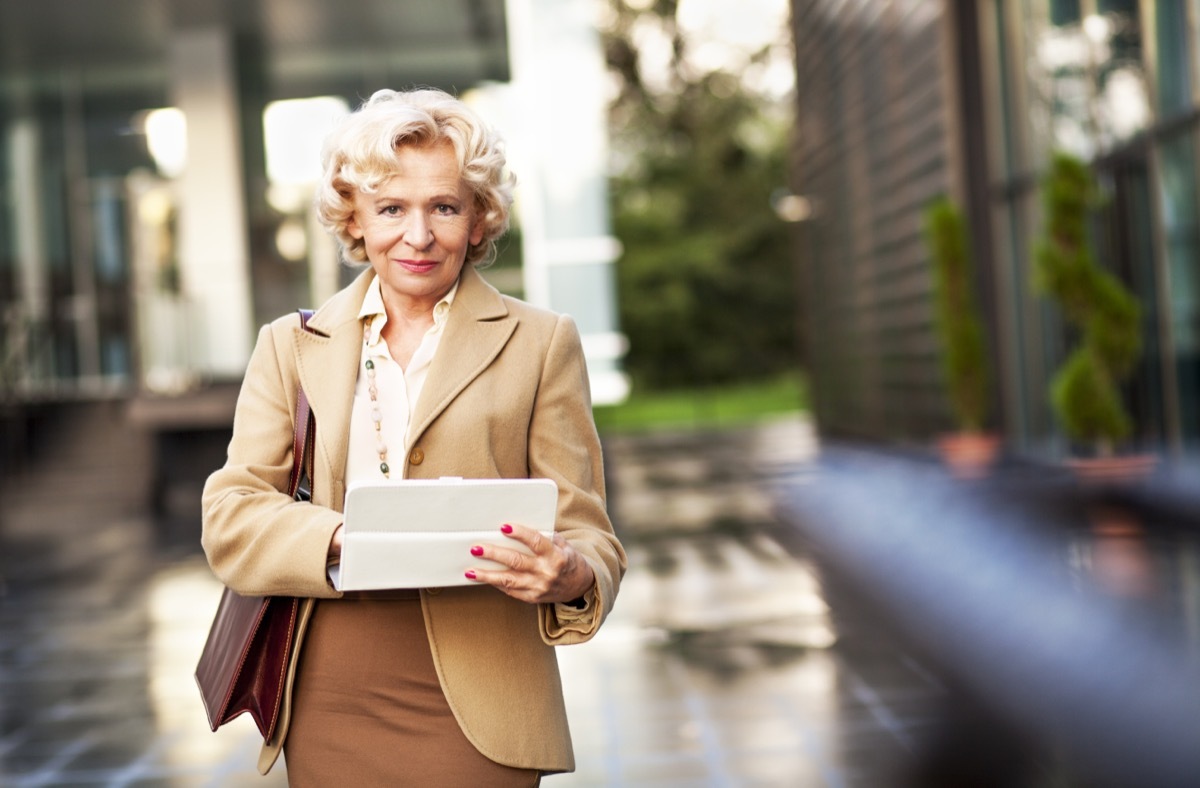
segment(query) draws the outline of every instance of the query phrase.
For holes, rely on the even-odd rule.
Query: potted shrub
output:
[[[1055,415],[1068,437],[1077,444],[1087,445],[1092,461],[1073,463],[1078,468],[1090,467],[1108,473],[1127,464],[1112,462],[1118,445],[1129,436],[1133,423],[1123,404],[1119,384],[1130,376],[1141,354],[1140,307],[1135,297],[1119,280],[1096,265],[1088,234],[1088,219],[1099,195],[1094,176],[1086,164],[1070,154],[1056,153],[1043,183],[1044,232],[1035,250],[1036,284],[1039,290],[1057,302],[1078,343],[1050,382],[1050,399]],[[1145,466],[1146,458],[1136,458],[1132,467]]]
[[[990,380],[984,330],[975,299],[969,239],[963,214],[949,198],[941,197],[926,209],[926,237],[930,249],[936,300],[936,326],[941,346],[944,378],[957,430],[940,438],[939,445],[944,461],[957,476],[976,477],[985,474],[995,459],[999,444],[998,437],[984,430],[990,403]]]

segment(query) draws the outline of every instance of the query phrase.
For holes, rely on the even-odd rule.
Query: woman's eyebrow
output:
[[[453,192],[440,192],[431,194],[426,197],[421,198],[431,203],[452,203],[461,204],[465,201],[461,196]],[[380,193],[375,196],[372,202],[376,205],[398,203],[409,203],[415,201],[408,195],[403,195]]]

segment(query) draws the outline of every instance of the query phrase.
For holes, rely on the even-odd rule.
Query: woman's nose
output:
[[[417,213],[411,217],[404,232],[404,241],[410,246],[416,249],[425,249],[433,242],[432,226],[427,216]]]

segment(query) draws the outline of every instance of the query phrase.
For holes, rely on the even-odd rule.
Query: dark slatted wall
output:
[[[794,153],[794,188],[814,202],[816,214],[798,231],[806,361],[811,374],[816,417],[823,432],[897,440],[922,439],[950,425],[933,323],[932,283],[922,225],[924,208],[933,197],[953,191],[953,130],[949,125],[952,83],[948,78],[944,10],[941,0],[792,0],[796,47],[798,120]]]

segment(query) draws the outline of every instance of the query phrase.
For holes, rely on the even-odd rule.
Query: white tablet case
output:
[[[522,543],[504,536],[499,529],[506,523],[519,524],[539,530],[547,537],[553,536],[558,487],[549,479],[476,479],[444,478],[436,480],[395,480],[350,484],[345,501],[343,543],[341,564],[330,569],[335,588],[341,591],[436,587],[471,584],[464,574],[469,568],[501,568],[499,564],[470,555],[470,547],[488,542],[528,552]]]

